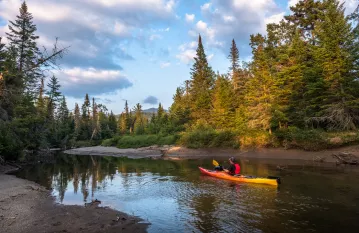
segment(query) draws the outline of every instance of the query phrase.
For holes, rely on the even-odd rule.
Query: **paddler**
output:
[[[232,158],[229,158],[230,165],[228,169],[224,169],[228,174],[233,175],[239,175],[240,173],[240,166],[236,161],[234,157],[230,157]]]

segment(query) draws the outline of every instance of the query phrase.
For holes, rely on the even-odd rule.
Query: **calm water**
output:
[[[276,170],[276,162],[260,162],[256,160],[241,160],[242,173],[260,176],[275,175],[281,175],[283,184],[279,188],[263,185],[230,182],[200,175],[197,166],[212,167],[211,160],[170,161],[141,159],[135,160],[121,158],[105,157],[71,156],[63,154],[56,156],[56,164],[41,164],[27,168],[17,174],[20,177],[35,181],[49,188],[53,188],[53,194],[59,203],[81,205],[94,199],[102,200],[102,205],[109,206],[121,211],[138,216],[151,224],[148,229],[149,232],[298,232],[359,232],[359,169],[350,167],[339,167],[328,165],[294,165],[281,172]]]

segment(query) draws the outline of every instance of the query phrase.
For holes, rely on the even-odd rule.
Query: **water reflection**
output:
[[[348,232],[359,227],[357,219],[359,215],[359,188],[357,184],[359,177],[357,171],[333,167],[293,166],[280,173],[275,170],[276,164],[244,159],[240,161],[243,173],[261,176],[274,175],[281,175],[283,179],[283,184],[281,188],[277,189],[271,186],[240,183],[235,183],[206,176],[200,176],[197,166],[210,167],[212,159],[208,160],[193,160],[175,161],[153,160],[147,159],[135,160],[124,158],[85,156],[71,156],[59,154],[54,164],[42,164],[24,169],[17,175],[34,181],[52,189],[57,201],[64,204],[83,204],[96,198],[102,201],[102,204],[138,216],[152,223],[149,232],[334,232]],[[219,157],[218,161],[225,165],[226,161]]]

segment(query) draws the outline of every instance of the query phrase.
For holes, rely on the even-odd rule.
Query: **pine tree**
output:
[[[93,98],[92,101],[92,131],[91,140],[95,138],[96,139],[98,139],[101,134],[100,135],[101,129],[99,120],[98,111],[98,107],[95,101],[95,98]]]
[[[114,133],[112,134],[116,134],[117,130],[117,121],[115,116],[111,110],[109,117],[109,126],[110,130]]]
[[[232,43],[230,50],[230,53],[228,57],[228,58],[230,61],[231,65],[229,69],[233,85],[234,89],[237,89],[243,86],[240,79],[240,71],[239,56],[239,52],[234,39],[233,38]]]
[[[69,109],[68,109],[65,96],[64,97],[63,95],[58,108],[57,122],[58,121],[58,132],[60,140],[61,140],[60,145],[62,147],[66,147],[69,141],[69,139],[71,132],[71,119],[69,113]]]
[[[343,3],[341,4],[336,0],[324,0],[323,5],[325,8],[323,15],[325,20],[316,22],[316,27],[314,31],[318,38],[318,45],[315,51],[315,56],[316,64],[321,71],[323,83],[326,91],[322,95],[321,110],[318,117],[311,118],[325,124],[330,128],[345,130],[352,130],[357,129],[355,125],[358,121],[359,106],[356,100],[358,84],[355,77],[352,73],[353,68],[352,51],[354,36],[351,25],[346,17],[345,18]]]
[[[127,125],[128,125],[127,123],[128,121],[125,113],[121,113],[118,121],[118,128],[117,132],[119,132],[121,134],[126,134],[127,132]]]
[[[134,108],[135,115],[134,128],[134,132],[139,135],[144,133],[145,127],[145,120],[142,111],[142,107],[138,102]]]
[[[90,102],[88,94],[86,93],[84,102],[82,106],[81,126],[81,139],[83,140],[89,140],[92,134],[90,119]]]
[[[218,73],[213,93],[212,101],[211,118],[211,122],[214,127],[219,129],[223,129],[234,128],[235,105],[234,107],[235,98],[234,91],[231,84],[229,80],[226,76],[220,75]]]
[[[202,120],[207,122],[210,111],[211,105],[211,94],[213,86],[214,80],[214,73],[211,67],[209,66],[203,46],[201,36],[199,36],[198,43],[198,47],[196,53],[195,61],[191,70],[191,77],[189,91],[191,106],[191,114],[194,120]]]
[[[186,100],[187,96],[185,92],[185,88],[181,87],[176,88],[176,92],[173,97],[173,102],[169,110],[171,118],[175,126],[182,127],[189,122],[190,118],[190,109],[188,105]]]
[[[9,21],[9,33],[6,33],[8,39],[11,47],[13,47],[16,53],[17,59],[17,63],[18,71],[23,75],[24,83],[26,90],[30,93],[34,92],[38,81],[42,76],[40,69],[32,69],[37,63],[37,58],[39,54],[39,50],[37,46],[36,41],[39,37],[35,35],[37,29],[35,24],[33,23],[33,19],[32,14],[28,12],[28,8],[26,2],[24,1],[19,9],[20,13],[15,21]]]
[[[323,6],[321,1],[313,0],[301,0],[295,6],[289,7],[293,14],[285,17],[287,21],[297,26],[304,40],[309,41],[313,46],[316,42],[316,36],[314,32],[316,21],[323,20],[322,16]]]
[[[246,94],[245,99],[247,103],[247,111],[249,120],[248,125],[251,128],[267,130],[271,133],[272,110],[276,100],[276,92],[275,81],[271,75],[267,56],[265,52],[266,40],[262,35],[258,34],[256,35],[251,35],[251,44],[253,56],[254,60],[253,59],[252,69],[253,77],[247,82],[246,89],[247,90]]]
[[[53,119],[54,117],[55,112],[54,112],[57,106],[61,96],[61,92],[59,90],[61,86],[55,76],[52,76],[49,83],[47,84],[48,90],[46,93],[48,97],[47,110],[48,115],[49,119]]]
[[[76,102],[75,106],[74,115],[75,130],[75,134],[79,134],[81,129],[81,119],[80,110],[78,105]]]

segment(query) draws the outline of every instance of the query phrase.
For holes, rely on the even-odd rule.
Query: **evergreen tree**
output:
[[[211,122],[214,127],[220,129],[233,128],[234,126],[235,107],[234,104],[235,100],[234,92],[231,84],[229,80],[226,76],[220,75],[218,73],[214,88],[212,100],[211,118]]]
[[[114,133],[112,134],[116,134],[117,130],[117,121],[115,116],[111,110],[111,112],[109,116],[109,126],[110,130]]]
[[[209,66],[203,46],[201,36],[199,36],[198,43],[198,47],[196,53],[195,61],[191,70],[191,78],[190,83],[189,92],[191,107],[191,114],[194,120],[203,120],[207,122],[211,107],[211,93],[213,88],[214,78],[214,73],[211,67]]]
[[[49,83],[47,84],[48,90],[46,93],[48,97],[47,110],[48,115],[49,119],[53,119],[54,117],[55,109],[56,109],[61,96],[61,92],[59,90],[61,86],[60,85],[56,77],[54,76],[52,76]]]
[[[237,89],[244,86],[243,85],[241,82],[240,77],[240,71],[239,56],[239,52],[234,39],[233,38],[232,43],[230,50],[230,53],[228,57],[228,60],[229,58],[231,64],[230,68],[229,68],[232,81],[235,90],[236,89]]]
[[[68,109],[65,96],[62,96],[58,109],[58,113],[57,117],[58,125],[59,137],[61,141],[60,144],[61,147],[66,147],[68,144],[71,132],[71,119],[69,113],[69,109]]]
[[[39,54],[39,50],[37,46],[36,41],[39,37],[35,35],[37,29],[35,24],[33,23],[33,19],[32,14],[28,12],[28,8],[26,2],[24,1],[19,9],[20,13],[15,21],[9,21],[9,30],[10,32],[6,34],[11,46],[16,53],[18,72],[22,75],[24,86],[29,93],[33,93],[35,91],[36,85],[38,81],[42,76],[40,69],[32,69],[37,63],[37,58]]]
[[[142,110],[142,106],[138,103],[134,108],[135,115],[134,128],[134,132],[137,134],[143,134],[145,129],[145,121]]]
[[[75,130],[75,134],[79,135],[78,134],[80,133],[81,129],[81,119],[80,110],[78,105],[76,102],[75,106],[74,115]]]
[[[253,56],[253,62],[252,69],[253,77],[247,83],[246,87],[247,91],[246,94],[245,99],[247,103],[248,122],[248,126],[251,128],[267,130],[271,133],[271,126],[273,105],[275,104],[276,90],[275,85],[275,81],[270,73],[270,67],[268,63],[268,59],[265,52],[266,40],[262,35],[258,34],[256,35],[251,35],[251,44]]]
[[[183,128],[183,126],[189,122],[190,118],[190,109],[188,104],[187,103],[186,99],[187,97],[185,92],[185,88],[178,87],[174,96],[173,97],[173,102],[169,110],[170,112],[170,116],[173,122],[176,127]]]
[[[91,138],[92,133],[90,121],[90,102],[88,94],[86,93],[84,102],[82,106],[81,126],[81,139],[83,140],[87,140]]]
[[[128,121],[125,113],[121,113],[118,121],[118,128],[117,132],[121,134],[126,134],[127,132],[127,128],[128,124],[127,123]]]
[[[99,138],[101,134],[100,135],[101,130],[100,125],[98,113],[98,107],[95,101],[95,98],[93,98],[92,101],[92,131],[91,140],[95,138],[96,139],[98,139]]]
[[[290,10],[294,13],[288,16],[285,16],[285,19],[296,26],[304,39],[314,45],[316,41],[316,36],[314,32],[316,21],[322,20],[322,16],[323,6],[321,1],[313,0],[301,0],[294,6],[290,7]]]
[[[3,77],[3,73],[5,70],[5,63],[6,57],[5,44],[2,43],[2,37],[0,37],[0,76],[1,76],[0,80],[4,79],[1,77]]]
[[[318,45],[315,51],[315,55],[316,63],[322,74],[324,86],[326,91],[322,94],[321,110],[318,118],[312,118],[328,125],[329,128],[352,130],[356,129],[355,125],[358,121],[359,106],[356,100],[358,87],[356,77],[352,74],[353,66],[353,62],[351,52],[353,47],[354,35],[350,24],[345,16],[344,11],[343,3],[341,4],[336,0],[323,0],[324,11],[323,14],[324,20],[316,22],[316,27],[314,31],[318,38]]]

